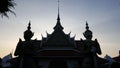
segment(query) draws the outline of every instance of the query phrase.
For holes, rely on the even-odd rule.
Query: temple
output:
[[[66,34],[65,34],[63,30],[65,28],[61,25],[60,18],[59,14],[58,12],[57,22],[53,29],[55,30],[50,34],[47,33],[47,37],[43,37],[43,35],[41,40],[33,39],[35,40],[30,39],[34,36],[34,34],[31,30],[31,23],[29,22],[27,29],[24,33],[24,39],[26,40],[22,41],[20,38],[18,43],[16,47],[16,49],[14,55],[17,56],[17,57],[12,60],[13,68],[15,67],[16,68],[106,68],[105,62],[107,61],[102,58],[98,57],[98,53],[100,55],[102,54],[100,46],[97,40],[98,39],[92,40],[93,34],[91,30],[90,30],[87,21],[86,24],[86,29],[84,33],[83,34],[86,39],[75,40],[75,35],[74,37],[70,37],[70,33]]]
[[[107,65],[104,63],[108,62],[104,59],[98,56],[98,54],[100,55],[102,54],[100,46],[98,41],[96,40],[98,39],[92,40],[93,34],[93,33],[89,28],[89,26],[87,22],[86,23],[85,32],[83,32],[83,37],[84,35],[85,39],[75,40],[75,36],[73,37],[70,36],[71,32],[67,34],[63,31],[64,29],[64,28],[61,24],[60,19],[59,8],[59,4],[58,7],[58,11],[57,22],[55,26],[53,27],[54,31],[50,34],[46,32],[47,33],[47,37],[43,37],[43,35],[41,40],[33,39],[35,40],[31,39],[34,35],[34,34],[31,30],[31,22],[29,22],[28,26],[26,31],[25,31],[23,36],[25,40],[19,39],[18,43],[16,47],[15,53],[14,54],[16,57],[11,60],[12,68],[107,68]]]

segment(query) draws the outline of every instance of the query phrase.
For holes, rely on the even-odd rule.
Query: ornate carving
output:
[[[89,27],[87,21],[86,23],[86,31],[82,34],[85,36],[86,40],[82,40],[83,42],[82,43],[84,46],[84,54],[85,56],[83,62],[83,67],[85,68],[97,68],[97,60],[96,59],[98,58],[97,54],[99,54],[100,56],[101,52],[100,46],[97,40],[96,38],[93,42],[92,37],[92,31],[89,30]],[[87,66],[88,67],[86,67],[86,66]]]

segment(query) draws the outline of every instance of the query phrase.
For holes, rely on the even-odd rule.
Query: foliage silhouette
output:
[[[10,9],[15,8],[13,7],[17,4],[13,1],[15,0],[0,0],[0,14],[3,18],[3,16],[9,17],[7,13],[9,12],[14,14],[15,16],[15,13]]]

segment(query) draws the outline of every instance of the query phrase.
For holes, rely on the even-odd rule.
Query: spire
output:
[[[83,34],[84,36],[87,40],[91,40],[92,38],[92,31],[89,30],[89,27],[87,21],[86,22],[86,30]]]
[[[87,21],[86,22],[86,30],[89,30],[89,27]]]
[[[59,0],[58,1],[58,16],[57,20],[60,20],[59,11]]]
[[[64,29],[61,24],[60,22],[60,18],[59,7],[59,0],[58,1],[58,13],[57,22],[54,28],[54,30],[58,29],[63,30]]]
[[[28,28],[29,31],[31,28],[31,22],[30,20],[27,28]]]
[[[29,23],[27,29],[24,33],[24,37],[25,41],[30,41],[34,34],[30,29],[31,29],[31,24],[29,20]]]

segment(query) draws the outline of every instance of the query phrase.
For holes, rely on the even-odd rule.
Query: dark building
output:
[[[120,63],[120,49],[119,51],[119,55],[115,57],[112,58],[117,62]]]
[[[0,57],[0,68],[2,68],[2,59]]]
[[[111,58],[114,60],[116,61],[111,64],[111,68],[120,68],[120,49],[119,51],[119,55],[115,57]]]
[[[58,15],[57,22],[54,28],[54,31],[50,34],[47,33],[47,37],[41,37],[43,38],[40,40],[35,39],[35,40],[30,39],[32,38],[34,34],[31,30],[31,25],[30,21],[26,31],[24,33],[24,37],[25,41],[21,41],[23,40],[19,39],[14,55],[18,57],[12,59],[11,62],[13,66],[12,68],[107,68],[105,62],[106,64],[106,60],[97,56],[97,54],[102,54],[100,46],[97,40],[98,39],[92,40],[92,31],[90,30],[89,29],[88,23],[86,21],[86,30],[83,34],[86,39],[75,40],[75,37],[70,37],[70,32],[69,34],[65,34],[63,30],[65,28],[61,25],[60,21],[60,17],[58,12]]]

